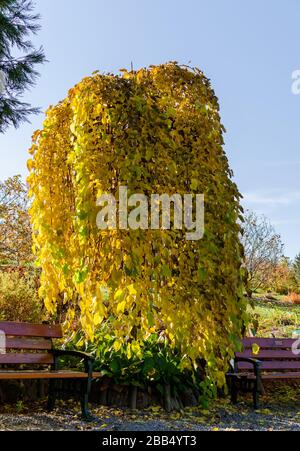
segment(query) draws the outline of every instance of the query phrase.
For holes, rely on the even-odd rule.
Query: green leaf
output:
[[[191,186],[190,184],[191,190],[196,191],[198,187],[199,183],[197,179],[192,179],[191,182]]]
[[[171,277],[172,275],[172,273],[169,267],[170,266],[164,265],[162,265],[161,269],[161,273],[163,277]]]
[[[154,325],[154,317],[153,312],[150,311],[147,316],[148,322],[150,327],[153,327]]]
[[[202,267],[201,266],[198,270],[198,273],[199,281],[202,282],[205,280],[206,276],[206,269]]]
[[[67,275],[69,273],[70,269],[68,264],[64,264],[62,269],[64,274]]]
[[[114,374],[118,374],[120,370],[120,368],[119,361],[115,359],[113,359],[110,364],[110,368],[111,370]]]
[[[83,221],[87,219],[88,217],[88,213],[84,211],[81,210],[77,212],[77,215],[78,219],[82,220]]]
[[[85,238],[88,236],[89,232],[87,227],[81,227],[80,230],[80,236],[84,237]]]
[[[88,272],[88,268],[83,268],[85,269],[76,272],[74,278],[75,283],[80,284],[84,282],[86,280]]]

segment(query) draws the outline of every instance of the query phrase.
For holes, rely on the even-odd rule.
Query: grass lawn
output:
[[[300,305],[297,305],[290,302],[283,301],[283,296],[274,295],[271,300],[265,297],[253,298],[252,307],[249,302],[248,310],[253,320],[256,331],[256,335],[262,337],[285,337],[287,338],[292,337],[293,332],[298,329],[300,329]]]

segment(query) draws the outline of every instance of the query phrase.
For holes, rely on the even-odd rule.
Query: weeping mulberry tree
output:
[[[66,99],[48,110],[42,130],[35,132],[31,151],[32,159],[28,161],[34,248],[42,270],[40,294],[48,310],[53,313],[63,306],[67,312],[66,326],[70,327],[78,316],[88,339],[93,341],[96,329],[105,323],[115,338],[114,349],[125,348],[128,356],[139,355],[144,342],[152,332],[163,332],[171,348],[181,350],[183,367],[194,367],[200,359],[206,362],[206,381],[214,385],[223,386],[228,361],[236,350],[245,318],[245,307],[242,295],[241,248],[239,241],[240,195],[234,182],[223,147],[223,128],[220,121],[218,101],[207,79],[200,70],[181,67],[174,62],[130,72],[122,70],[120,75],[94,73],[70,90]],[[168,194],[203,193],[205,197],[205,231],[203,239],[192,241],[186,239],[186,229],[154,230],[129,229],[100,230],[97,226],[97,199],[103,194],[113,194],[118,201],[119,186],[127,186],[128,194],[143,193],[150,199],[151,194]]]

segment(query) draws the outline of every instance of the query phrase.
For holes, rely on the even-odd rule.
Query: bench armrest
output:
[[[242,362],[251,363],[253,366],[253,368],[255,376],[255,388],[257,392],[262,393],[264,392],[264,389],[261,376],[261,369],[262,361],[256,359],[244,357],[235,357],[234,362],[234,371],[237,375],[238,373],[238,368],[237,364],[238,362]]]
[[[238,372],[238,368],[237,363],[242,362],[250,363],[253,365],[253,369],[256,376],[259,376],[260,374],[260,370],[262,362],[260,360],[246,357],[235,357],[234,360],[234,370],[237,374]]]
[[[87,373],[91,374],[94,360],[95,360],[94,357],[89,354],[80,351],[70,350],[61,350],[53,349],[52,352],[54,356],[54,365],[57,369],[58,363],[58,359],[61,357],[65,356],[76,357],[82,360],[83,359],[84,360],[85,370]]]

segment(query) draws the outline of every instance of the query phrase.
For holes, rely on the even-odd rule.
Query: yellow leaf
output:
[[[132,352],[139,357],[142,357],[142,353],[141,348],[138,342],[136,341],[134,342],[132,342],[131,345]]]
[[[96,326],[102,323],[103,319],[103,315],[102,317],[101,315],[98,311],[94,316],[94,323]]]
[[[127,287],[129,294],[134,296],[135,295],[137,294],[136,288],[135,290],[133,283],[132,285],[130,285]]]
[[[113,345],[114,350],[117,352],[121,349],[122,345],[122,343],[120,341],[116,340],[115,341]]]
[[[115,301],[116,300],[120,299],[123,295],[124,293],[122,289],[118,289],[115,294],[114,297]]]
[[[258,355],[260,350],[259,344],[258,346],[255,342],[252,346],[252,352],[254,355]]]
[[[179,413],[174,413],[176,414],[172,414],[170,418],[174,420],[177,420],[181,418],[181,414]]]
[[[34,162],[32,159],[29,159],[27,162],[27,167],[30,172],[35,167]]]
[[[117,313],[124,313],[126,305],[126,301],[124,301],[120,302],[117,306]]]
[[[264,415],[270,415],[272,413],[271,410],[270,410],[266,408],[267,409],[262,409],[258,411],[260,413]]]
[[[159,406],[151,406],[149,410],[151,410],[153,412],[157,412],[161,411],[161,407]]]

